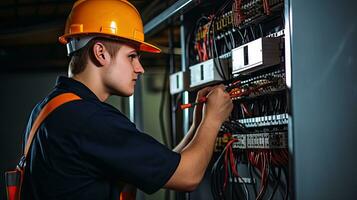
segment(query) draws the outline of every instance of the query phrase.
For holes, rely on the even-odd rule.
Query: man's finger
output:
[[[206,96],[212,89],[212,87],[206,87],[202,89],[198,92],[197,97],[199,97]]]

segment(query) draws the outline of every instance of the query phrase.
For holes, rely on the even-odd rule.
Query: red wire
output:
[[[204,61],[208,60],[207,51],[207,49],[205,39],[204,40],[202,43],[203,48],[202,49],[203,59]]]
[[[228,159],[227,152],[225,152],[225,160],[224,162],[225,166],[224,164],[225,168],[225,173],[224,182],[223,189],[225,190],[227,185],[228,173]]]
[[[233,161],[235,161],[233,151],[232,146],[229,147],[230,153],[230,158],[231,168],[234,175],[238,177],[239,176],[236,163]]]
[[[238,139],[233,139],[229,141],[226,146],[225,159],[224,163],[225,169],[224,186],[223,184],[224,191],[227,185],[228,177],[228,166],[230,163],[232,171],[234,175],[238,176],[238,172],[236,166],[234,162],[233,151],[232,146],[231,146],[233,143],[238,141]]]
[[[271,13],[271,12],[268,0],[263,0],[263,4],[264,12],[265,13],[268,15],[272,14]]]

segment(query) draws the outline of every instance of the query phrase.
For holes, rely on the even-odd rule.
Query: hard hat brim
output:
[[[140,51],[154,53],[160,53],[161,51],[161,49],[151,44],[144,42],[139,42],[140,44]]]
[[[139,51],[153,53],[160,53],[161,51],[161,49],[149,43],[133,39],[123,38],[113,35],[107,33],[102,35],[103,34],[93,33],[83,33],[79,34],[66,34],[60,37],[59,38],[59,42],[63,44],[67,44],[68,42],[68,38],[78,37],[91,35],[95,35],[99,37],[109,37],[114,39],[118,39],[121,41],[125,41],[132,42],[138,44],[139,44]]]

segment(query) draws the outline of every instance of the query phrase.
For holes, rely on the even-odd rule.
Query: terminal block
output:
[[[275,115],[256,117],[252,118],[240,119],[238,121],[248,128],[255,127],[271,126],[288,124],[288,114],[286,113],[282,114]]]

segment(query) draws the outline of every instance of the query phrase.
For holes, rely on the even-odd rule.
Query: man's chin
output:
[[[133,95],[134,93],[134,91],[128,92],[130,91],[127,92],[118,91],[114,92],[110,95],[114,95],[124,97],[129,97]]]

